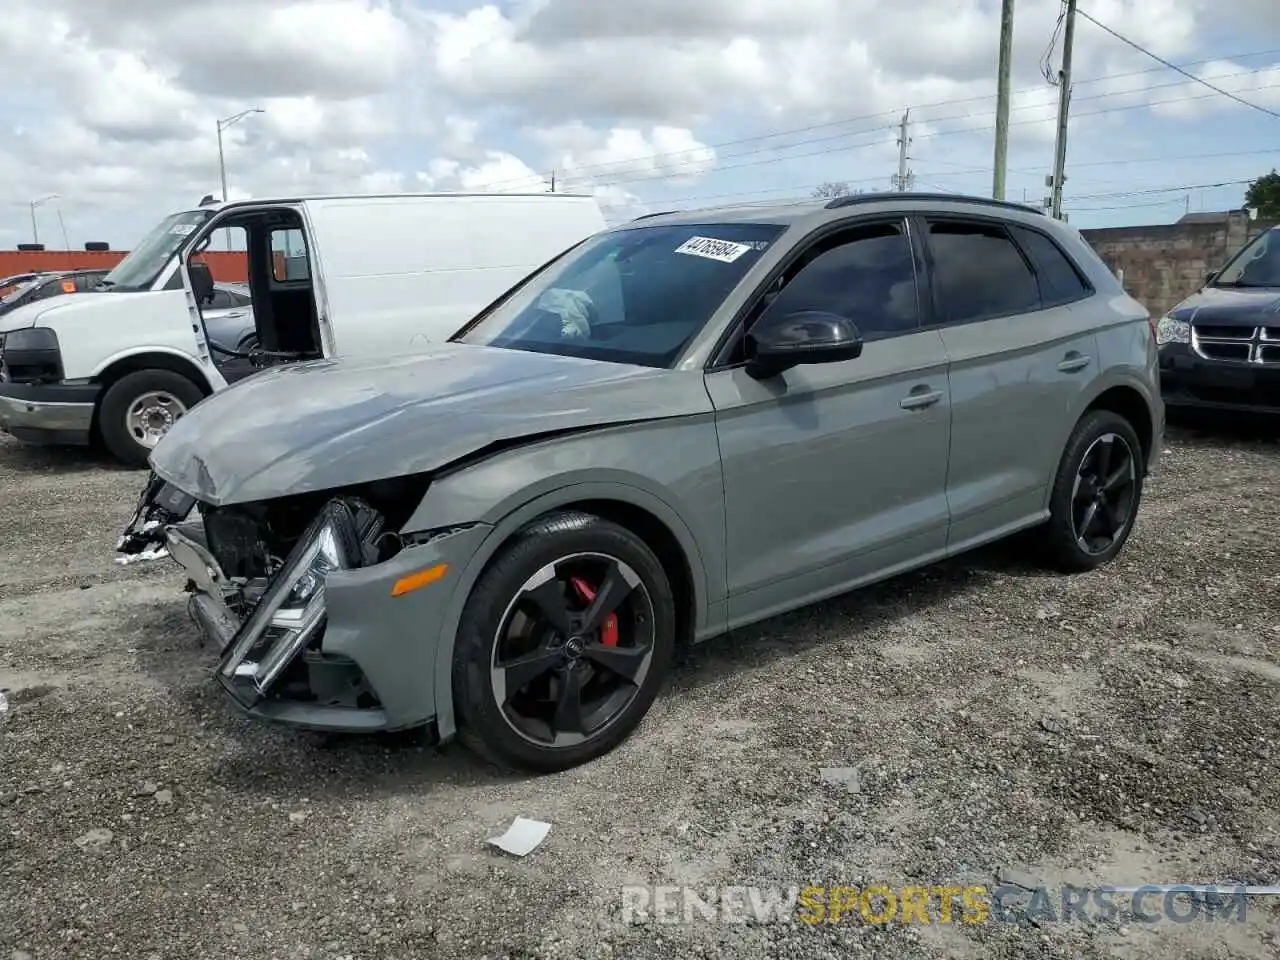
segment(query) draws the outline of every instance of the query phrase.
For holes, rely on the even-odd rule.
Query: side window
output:
[[[213,293],[210,298],[208,305],[209,309],[216,310],[228,309],[235,306],[235,301],[232,295],[226,291],[220,288],[215,288]]]
[[[64,292],[62,279],[51,279],[41,284],[33,291],[30,300],[35,301],[42,300],[62,295]]]
[[[1001,225],[956,221],[933,221],[928,224],[936,292],[942,316],[952,324],[1002,317],[1041,309],[1041,298],[1036,278],[1019,249]]]
[[[1022,227],[1012,227],[1013,233],[1034,265],[1044,307],[1063,305],[1083,299],[1091,294],[1091,289],[1081,275],[1078,269],[1052,239],[1037,231]]]
[[[101,274],[79,274],[75,279],[76,289],[80,292],[85,292],[93,290],[101,278]]]
[[[272,230],[270,236],[272,256],[272,268],[273,278],[276,282],[305,281],[310,279],[309,272],[308,254],[303,233],[299,228],[278,228]]]
[[[767,292],[764,313],[772,314],[812,310],[830,312],[854,322],[866,340],[880,339],[916,330],[920,324],[914,260],[909,239],[900,223],[884,223],[843,231],[819,241],[806,252],[782,280],[781,290]]]

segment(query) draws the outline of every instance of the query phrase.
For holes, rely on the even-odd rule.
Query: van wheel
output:
[[[150,453],[171,426],[203,398],[203,393],[191,380],[173,371],[158,369],[147,369],[126,375],[108,389],[102,399],[98,413],[98,429],[105,446],[112,455],[130,466],[146,467]]]
[[[1123,417],[1106,409],[1087,413],[1074,429],[1064,451],[1050,499],[1050,519],[1045,527],[1047,559],[1058,570],[1069,573],[1090,571],[1114,559],[1130,536],[1141,500],[1144,477],[1141,445],[1131,424]]]
[[[654,701],[673,656],[676,624],[674,598],[663,566],[641,538],[617,524],[580,512],[561,512],[536,523],[504,550],[476,583],[461,618],[453,662],[453,689],[460,741],[499,766],[546,772],[564,770],[597,758],[620,744],[639,724]]]

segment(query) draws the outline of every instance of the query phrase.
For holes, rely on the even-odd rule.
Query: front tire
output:
[[[1076,426],[1067,442],[1050,497],[1050,519],[1045,527],[1047,560],[1058,570],[1069,573],[1090,571],[1117,557],[1131,533],[1141,500],[1145,469],[1142,447],[1133,426],[1123,417],[1109,410],[1097,410],[1087,413]]]
[[[138,468],[146,467],[150,453],[169,428],[203,398],[203,393],[197,385],[181,374],[164,369],[147,369],[128,374],[112,385],[103,396],[98,413],[98,431],[108,451],[125,464]]]
[[[661,563],[642,539],[619,525],[585,513],[561,511],[533,524],[501,552],[475,585],[464,610],[454,653],[453,688],[460,740],[482,756],[503,767],[550,773],[580,765],[611,751],[634,731],[650,708],[670,666],[675,644],[676,621],[674,597]]]

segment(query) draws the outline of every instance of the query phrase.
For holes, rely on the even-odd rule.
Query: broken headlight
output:
[[[325,622],[325,580],[332,572],[364,566],[368,559],[369,545],[377,539],[382,527],[382,517],[362,504],[335,500],[329,502],[298,542],[258,604],[233,639],[220,669],[226,681],[250,680],[261,695],[299,653],[318,636]]]

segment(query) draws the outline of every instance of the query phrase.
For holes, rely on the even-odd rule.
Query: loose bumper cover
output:
[[[162,547],[186,574],[189,610],[203,637],[221,652],[215,676],[240,708],[257,717],[309,729],[352,732],[398,730],[430,723],[437,712],[436,678],[447,610],[461,571],[491,528],[478,524],[414,538],[388,559],[378,561],[370,546],[382,536],[381,517],[365,504],[336,496],[326,504],[284,560],[265,577],[252,582],[225,574],[208,540],[198,502],[154,475],[116,548],[121,554],[136,555]],[[403,589],[405,582],[430,584],[421,589]],[[424,570],[447,573],[424,579]]]

